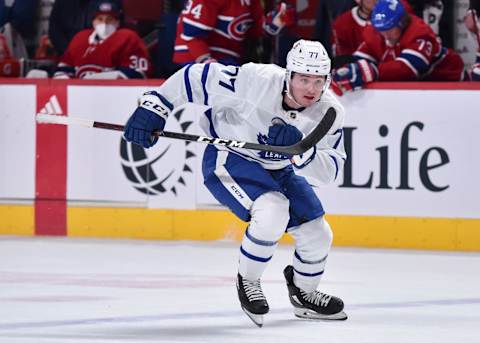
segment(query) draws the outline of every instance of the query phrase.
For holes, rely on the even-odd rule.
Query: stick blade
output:
[[[301,154],[307,151],[315,145],[324,137],[325,137],[333,125],[336,119],[336,112],[334,108],[330,107],[325,114],[324,118],[322,120],[313,131],[308,134],[303,140],[293,146],[291,150],[295,150],[294,154]]]

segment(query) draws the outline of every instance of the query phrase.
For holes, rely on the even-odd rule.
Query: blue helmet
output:
[[[405,8],[399,0],[378,0],[372,12],[371,17],[371,22],[374,28],[378,31],[386,31],[398,26],[399,26],[401,20],[405,14]]]

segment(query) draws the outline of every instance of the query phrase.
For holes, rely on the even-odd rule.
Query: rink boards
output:
[[[37,235],[56,235],[161,239],[192,239],[197,240],[240,239],[246,225],[217,204],[202,184],[201,159],[204,145],[163,139],[153,148],[146,151],[124,143],[119,132],[85,128],[37,125],[34,120],[35,112],[45,112],[123,124],[134,109],[141,93],[158,85],[161,81],[12,81],[0,82],[0,234]],[[480,158],[475,150],[480,146],[478,109],[480,85],[465,83],[385,83],[341,98],[347,112],[344,135],[349,158],[344,172],[339,173],[336,184],[324,187],[322,201],[335,234],[335,245],[460,250],[480,250],[480,212],[478,171],[480,167]],[[191,108],[179,117],[169,120],[167,130],[199,134],[198,121],[203,115],[203,108]]]

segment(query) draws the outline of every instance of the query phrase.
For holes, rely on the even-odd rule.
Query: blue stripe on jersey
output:
[[[189,64],[186,68],[184,72],[184,81],[187,95],[188,99],[189,102],[193,102],[193,97],[191,85],[189,78],[189,70],[192,66],[194,64]]]
[[[215,28],[228,36],[229,34],[229,26],[232,21],[232,20],[217,18],[216,26]]]
[[[337,130],[334,134],[340,133],[340,136],[333,146],[334,149],[336,149],[341,141],[343,136],[343,131],[344,130],[341,129]]]
[[[264,246],[273,246],[277,244],[277,242],[273,241],[266,241],[258,239],[249,234],[249,228],[247,228],[246,233],[246,237],[251,241],[256,244]]]
[[[206,87],[206,83],[210,65],[209,63],[205,64],[205,65],[203,70],[201,79],[204,96],[204,105],[208,105],[208,93]]]
[[[296,250],[295,250],[294,254],[297,259],[301,262],[307,264],[318,264],[323,262],[327,259],[328,255],[328,254],[324,257],[321,259],[317,261],[307,261],[302,259],[299,255]]]
[[[408,61],[411,65],[417,72],[420,76],[421,75],[428,71],[429,67],[429,64],[425,62],[425,60],[418,56],[414,54],[412,54],[408,52],[402,52],[399,57],[404,59]]]
[[[296,273],[297,273],[303,276],[312,277],[318,276],[323,274],[324,272],[323,270],[317,273],[307,273],[301,272],[295,269],[294,269]]]
[[[245,251],[241,245],[240,249],[241,253],[248,258],[253,260],[255,261],[262,262],[264,263],[269,261],[272,257],[273,256],[267,257],[269,258],[264,258],[253,255]]]
[[[212,30],[209,30],[203,29],[185,22],[184,20],[183,22],[183,33],[185,36],[192,37],[204,37],[208,35],[211,31]]]
[[[204,112],[209,122],[209,127],[210,135],[215,138],[217,138],[219,137],[215,130],[213,123],[212,116],[212,109],[210,109]]]
[[[338,175],[339,169],[337,161],[335,157],[329,154],[329,155],[333,161],[335,165],[335,177],[334,179],[335,181]]]

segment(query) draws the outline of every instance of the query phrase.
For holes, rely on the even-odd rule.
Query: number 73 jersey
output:
[[[366,59],[378,65],[379,75],[379,81],[413,81],[417,80],[434,81],[461,81],[463,73],[463,62],[461,58],[456,52],[441,45],[432,29],[421,19],[415,16],[411,16],[411,22],[402,34],[400,40],[393,46],[388,46],[382,35],[369,24],[363,31],[363,41],[353,55],[359,59]]]
[[[326,136],[310,151],[310,155],[303,157],[297,167],[309,163],[308,167],[300,169],[306,172],[310,169],[322,183],[328,183],[333,181],[342,167],[345,160],[345,153],[343,145],[343,131],[344,109],[330,91],[326,91],[319,101],[301,111],[283,108],[283,99],[285,80],[285,69],[272,64],[264,64],[248,63],[241,66],[225,66],[219,63],[191,64],[178,71],[163,84],[158,91],[164,97],[175,107],[188,103],[203,105],[205,110],[200,119],[200,126],[206,136],[265,144],[267,140],[269,127],[278,122],[295,126],[306,136],[318,125],[329,108],[333,107],[337,113],[336,120]],[[258,162],[266,169],[273,170],[283,168],[290,164],[290,160],[271,152],[254,151],[254,150],[218,147],[218,149],[230,151],[248,160]]]

